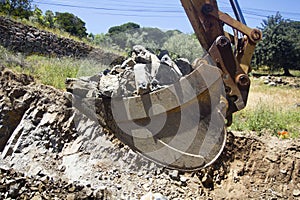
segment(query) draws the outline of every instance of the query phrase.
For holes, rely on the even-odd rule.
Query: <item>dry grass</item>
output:
[[[300,89],[287,86],[283,86],[271,87],[263,84],[263,80],[259,79],[253,79],[248,99],[248,104],[245,109],[234,114],[233,126],[229,128],[232,130],[245,131],[255,131],[259,134],[271,133],[277,136],[278,132],[285,131],[289,132],[289,137],[295,138],[300,136],[300,107],[296,105],[300,104]],[[300,78],[294,78],[293,81],[299,81]]]
[[[252,110],[256,108],[258,103],[263,103],[268,105],[271,107],[280,108],[284,110],[294,109],[296,104],[300,102],[300,90],[298,89],[287,86],[285,86],[271,87],[263,84],[262,80],[256,79],[252,79],[252,83],[248,99],[248,104],[246,108],[248,110]]]

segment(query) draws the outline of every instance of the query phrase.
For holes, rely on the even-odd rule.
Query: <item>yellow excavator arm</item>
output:
[[[213,59],[217,66],[221,69],[226,91],[226,96],[229,105],[226,116],[227,120],[227,125],[230,125],[232,121],[232,113],[242,109],[246,106],[250,83],[250,80],[248,74],[251,70],[250,64],[252,56],[254,52],[256,44],[261,40],[262,34],[258,29],[250,29],[246,24],[237,0],[229,0],[237,19],[234,19],[227,14],[223,13],[218,8],[216,0],[180,0],[192,25],[196,35],[202,46],[209,54]],[[224,24],[225,24],[232,28],[234,35],[224,31]]]

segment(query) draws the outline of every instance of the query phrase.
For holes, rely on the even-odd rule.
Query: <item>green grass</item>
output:
[[[94,75],[102,71],[108,67],[94,60],[85,58],[86,59],[78,59],[66,57],[61,58],[47,57],[37,55],[33,55],[26,57],[21,54],[15,54],[8,51],[4,48],[0,46],[0,63],[5,66],[10,68],[20,73],[30,74],[39,82],[44,84],[53,86],[59,89],[65,89],[65,82],[66,78],[73,78],[85,76],[89,76]]]
[[[290,70],[290,72],[293,76],[298,77],[300,77],[300,70]]]
[[[295,107],[295,109],[287,109],[285,110],[281,108],[276,108],[263,103],[259,103],[259,104],[255,109],[247,110],[243,110],[233,115],[233,123],[229,130],[244,131],[256,131],[259,135],[267,133],[274,135],[278,135],[278,132],[285,131],[289,132],[290,137],[295,138],[299,137],[300,129],[300,109]]]
[[[238,112],[234,113],[233,118],[233,123],[229,130],[242,131],[256,131],[259,135],[269,133],[267,134],[278,135],[278,132],[283,131],[289,131],[289,137],[294,138],[300,137],[300,108],[295,105],[300,103],[300,91],[298,88],[294,88],[287,86],[283,86],[271,87],[263,84],[263,80],[259,79],[252,79],[252,83],[248,99],[248,104],[245,109]],[[299,82],[299,78],[296,77],[292,79],[288,77],[285,78],[283,77],[284,80]]]
[[[60,89],[65,89],[65,82],[66,78],[73,78],[85,76],[89,76],[94,75],[104,70],[107,66],[100,64],[93,60],[89,59],[82,59],[80,60],[72,58],[47,58],[40,56],[30,56],[25,60],[32,66],[29,70],[29,74],[34,74],[34,76],[44,84],[53,86]]]

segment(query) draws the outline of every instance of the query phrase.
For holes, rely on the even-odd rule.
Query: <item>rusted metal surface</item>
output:
[[[112,130],[119,139],[136,151],[142,154],[151,160],[167,167],[186,171],[199,169],[207,166],[215,160],[223,150],[226,138],[226,132],[224,128],[224,121],[227,108],[227,103],[220,71],[218,68],[202,63],[200,63],[193,72],[185,78],[174,84],[166,88],[148,94],[135,97],[106,99],[105,113],[101,108],[98,113],[101,119],[105,119],[106,127]]]
[[[201,44],[209,53],[218,67],[223,71],[223,79],[226,89],[226,97],[229,103],[229,107],[227,113],[227,125],[231,125],[232,113],[242,109],[246,106],[250,84],[250,80],[247,75],[251,70],[250,64],[256,43],[260,40],[262,36],[260,31],[256,29],[251,29],[241,22],[218,10],[218,8],[216,0],[181,0],[183,6],[189,18],[197,36]],[[234,35],[223,31],[223,24],[227,24],[233,28]],[[239,38],[239,34],[243,34],[243,37]],[[244,17],[239,16],[239,20]]]
[[[217,5],[216,1],[212,0],[200,0],[202,1],[196,0],[181,0],[181,2],[190,21],[196,34],[196,35],[202,46],[204,49],[208,50],[212,44],[219,35],[223,35],[224,33],[221,21],[218,20],[208,13],[217,14],[218,10],[217,9]]]

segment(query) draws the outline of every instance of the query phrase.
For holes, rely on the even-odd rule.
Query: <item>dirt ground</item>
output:
[[[71,105],[68,94],[50,87],[35,83],[32,77],[14,73],[4,67],[0,67],[0,190],[0,199],[142,199],[150,199],[151,195],[161,199],[300,199],[300,139],[287,139],[283,140],[276,137],[267,135],[259,137],[254,133],[228,133],[226,146],[222,154],[216,162],[208,168],[194,172],[182,172],[167,169],[145,159],[131,150],[96,122],[88,118]]]

